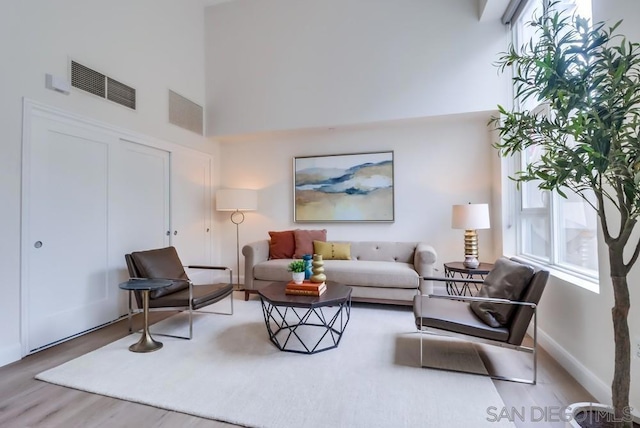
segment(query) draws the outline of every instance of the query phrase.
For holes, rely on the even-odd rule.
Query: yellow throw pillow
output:
[[[323,259],[328,260],[351,260],[350,249],[350,243],[340,243],[317,241],[314,240],[313,243],[314,249],[314,253],[322,255]]]

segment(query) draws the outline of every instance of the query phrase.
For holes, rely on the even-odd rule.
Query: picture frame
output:
[[[385,151],[315,156],[293,157],[293,198],[294,222],[298,223],[313,222],[317,223],[336,222],[394,222],[394,151]]]

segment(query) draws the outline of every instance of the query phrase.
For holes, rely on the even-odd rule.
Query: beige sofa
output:
[[[411,305],[414,297],[420,289],[424,295],[432,291],[431,282],[421,279],[426,276],[432,276],[437,257],[433,247],[424,243],[410,242],[393,242],[373,241],[371,242],[350,242],[351,260],[325,260],[324,265],[327,281],[335,281],[352,287],[352,297],[354,301]],[[286,270],[292,259],[279,259],[269,260],[269,240],[261,240],[245,245],[242,250],[245,260],[245,300],[248,300],[250,294],[275,281],[289,281],[292,274]],[[343,243],[348,241],[333,241]]]

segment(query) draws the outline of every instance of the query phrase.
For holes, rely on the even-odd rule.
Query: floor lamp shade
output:
[[[255,211],[257,208],[257,191],[248,189],[223,189],[216,192],[216,210],[221,211]]]
[[[257,191],[248,189],[221,189],[216,192],[216,211],[232,211],[231,218],[231,222],[236,225],[236,265],[237,289],[240,289],[239,274],[239,224],[243,223],[245,218],[243,212],[246,211],[255,211],[257,208]]]
[[[489,208],[488,204],[467,204],[463,205],[454,205],[452,209],[452,229],[465,229],[465,258],[464,265],[468,268],[474,269],[479,266],[478,255],[478,242],[477,229],[486,229],[490,228],[490,223]]]

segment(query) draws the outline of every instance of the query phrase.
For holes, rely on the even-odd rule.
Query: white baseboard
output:
[[[598,402],[606,404],[611,404],[611,387],[600,379],[558,343],[545,332],[538,328],[538,343],[591,394],[595,397]]]
[[[7,346],[0,347],[0,367],[11,363],[20,360],[22,356],[21,353],[21,344],[18,342]]]

